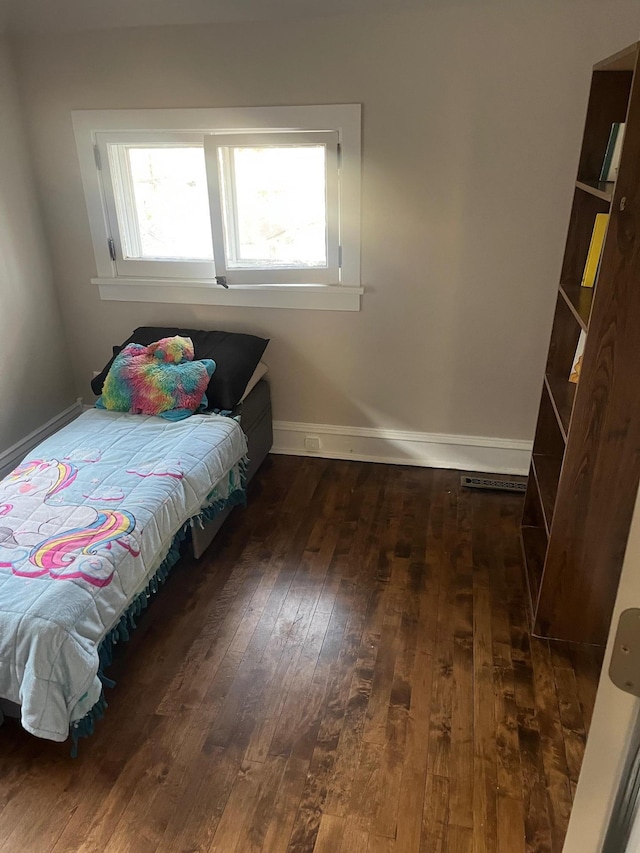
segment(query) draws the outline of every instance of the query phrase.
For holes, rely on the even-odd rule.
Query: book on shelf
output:
[[[601,171],[599,180],[606,182],[616,181],[620,160],[625,129],[625,123],[616,122],[612,124],[609,138]]]
[[[577,384],[579,380],[581,371],[584,352],[586,341],[586,335],[583,329],[581,330],[573,360],[571,371],[569,377],[569,382]]]
[[[609,218],[609,214],[596,214],[593,230],[581,283],[583,287],[593,288],[597,275]]]

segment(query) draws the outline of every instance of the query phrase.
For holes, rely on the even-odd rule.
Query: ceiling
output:
[[[84,30],[142,26],[158,26],[258,20],[286,20],[322,17],[345,14],[393,11],[424,6],[428,0],[0,0],[0,31],[53,33]]]

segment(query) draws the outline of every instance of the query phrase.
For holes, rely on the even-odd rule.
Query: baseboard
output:
[[[82,411],[82,401],[79,397],[74,404],[58,414],[15,444],[0,454],[0,478],[5,476],[16,467],[29,452],[42,441],[53,434],[76,418]]]
[[[484,437],[437,434],[320,424],[275,421],[272,453],[292,455],[429,467],[481,472],[526,475],[529,471],[532,442]],[[0,454],[0,478],[10,472],[35,446],[74,419],[83,411],[82,399],[78,399],[74,404]],[[304,441],[307,436],[317,437],[320,441],[320,451],[306,450]]]
[[[453,469],[465,471],[524,475],[528,474],[532,447],[532,442],[475,436],[435,434],[383,429],[363,428],[344,426],[275,421],[272,453],[327,458]],[[305,446],[305,439],[308,435],[320,439],[320,451],[310,451]]]

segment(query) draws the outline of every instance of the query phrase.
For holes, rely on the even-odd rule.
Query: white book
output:
[[[569,382],[576,384],[578,383],[580,376],[586,341],[586,335],[583,329],[581,330],[572,364],[571,372],[569,378]]]

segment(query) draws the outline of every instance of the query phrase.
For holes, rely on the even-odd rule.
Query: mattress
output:
[[[91,410],[38,446],[14,472],[0,482],[0,697],[20,706],[22,726],[35,735],[60,742],[98,704],[102,694],[100,650],[136,604],[148,596],[171,560],[177,559],[176,542],[191,518],[210,518],[243,495],[247,442],[235,420],[207,413],[172,423],[159,418]]]

